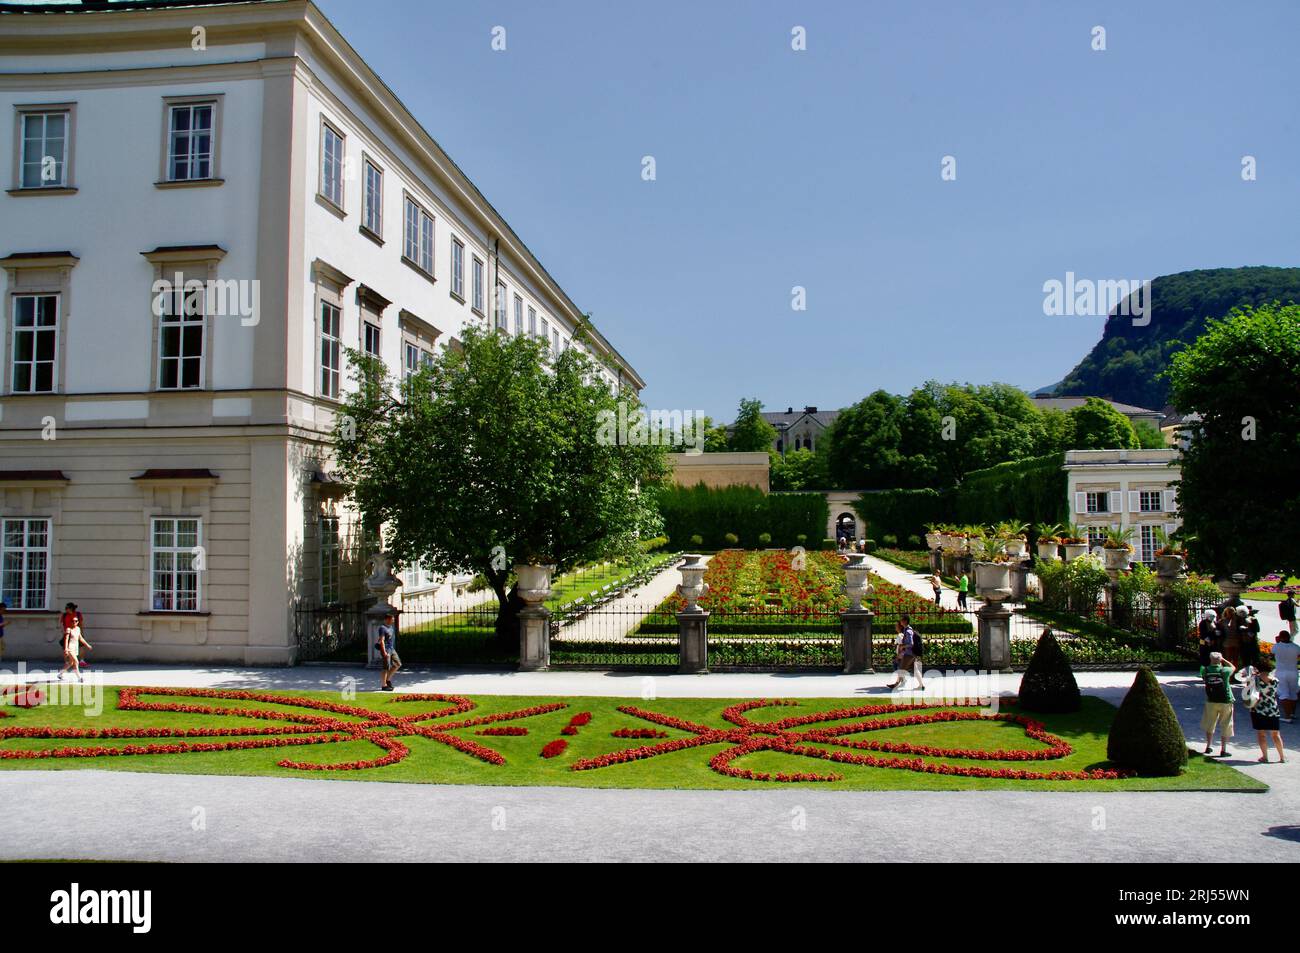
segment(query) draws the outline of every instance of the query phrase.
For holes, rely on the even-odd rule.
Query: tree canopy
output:
[[[762,402],[756,399],[741,399],[736,419],[732,427],[727,449],[733,451],[756,452],[770,450],[777,436],[776,429],[762,417]]]
[[[335,434],[339,470],[370,527],[382,527],[384,547],[402,565],[420,564],[433,573],[482,573],[499,599],[498,633],[505,642],[514,637],[513,614],[518,608],[506,590],[514,563],[553,564],[562,569],[591,560],[633,553],[638,537],[655,535],[658,518],[652,499],[639,488],[667,475],[666,447],[646,438],[648,427],[635,428],[641,408],[632,392],[614,393],[579,348],[571,347],[552,358],[541,340],[472,328],[466,330],[462,350],[443,348],[430,365],[400,384],[391,379],[381,361],[352,353],[357,387],[346,399]]]
[[[1272,304],[1234,311],[1226,320],[1209,322],[1204,334],[1173,358],[1168,377],[1174,404],[1180,411],[1199,415],[1182,456],[1179,508],[1193,563],[1218,574],[1244,572],[1253,579],[1273,571],[1300,570],[1300,545],[1294,530],[1300,520],[1300,432],[1295,423],[1300,401],[1300,306]]]

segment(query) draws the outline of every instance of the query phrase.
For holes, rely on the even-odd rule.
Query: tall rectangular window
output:
[[[540,336],[544,343],[549,344],[549,339],[550,333],[549,322],[546,317],[542,317],[541,322],[541,331]]]
[[[502,282],[498,282],[496,286],[495,313],[495,325],[497,329],[503,330],[507,330],[507,286]]]
[[[11,388],[14,393],[54,393],[56,384],[56,367],[58,343],[58,328],[59,296],[51,294],[38,295],[15,295],[13,299],[13,335],[11,345]]]
[[[344,192],[344,136],[327,123],[322,123],[320,183],[320,194],[338,208],[343,208]]]
[[[336,305],[322,301],[320,308],[319,336],[320,340],[320,391],[322,396],[338,399],[340,391],[341,359],[341,311]]]
[[[189,181],[213,178],[214,127],[215,103],[189,103],[169,106],[169,133],[167,175],[168,181]]]
[[[451,244],[451,293],[463,301],[464,297],[464,254],[465,246],[459,239],[453,238]]]
[[[381,357],[381,332],[379,326],[368,321],[363,321],[363,350],[369,356],[376,358]]]
[[[536,337],[537,333],[537,314],[535,309],[531,305],[528,309],[528,332],[531,337]]]
[[[1153,525],[1141,525],[1139,532],[1139,560],[1146,564],[1153,564],[1155,560],[1155,552],[1159,548],[1157,542],[1155,534],[1157,527]]]
[[[319,573],[321,602],[326,605],[337,603],[341,600],[341,552],[338,516],[322,516],[320,520]]]
[[[1086,495],[1086,512],[1092,514],[1109,512],[1109,492],[1088,492]]]
[[[560,353],[561,347],[561,339],[559,330],[558,329],[553,329],[552,350],[557,357]]]
[[[200,599],[199,548],[202,544],[201,521],[196,518],[153,518],[152,523],[151,552],[152,586],[152,608],[156,611],[194,612],[199,611]]]
[[[433,275],[433,261],[434,227],[432,217],[408,196],[405,200],[404,229],[404,257],[429,275]]]
[[[365,228],[376,236],[382,236],[383,173],[380,169],[368,160],[365,161],[365,182],[363,223]]]
[[[1160,491],[1154,491],[1142,490],[1139,496],[1139,512],[1163,512],[1163,506]]]
[[[472,309],[481,315],[485,313],[484,290],[484,262],[475,256],[472,265]]]
[[[163,310],[159,325],[159,388],[164,390],[201,388],[203,381],[203,356],[205,323],[204,306],[204,290],[200,287],[187,291],[182,287],[174,287],[163,296]]]
[[[522,336],[524,330],[523,321],[523,300],[519,295],[515,295],[513,300],[514,302],[514,332],[515,336]]]
[[[20,188],[52,188],[67,186],[66,161],[70,120],[68,111],[23,112],[21,121]]]
[[[35,519],[5,519],[0,534],[0,598],[10,609],[43,610],[48,608],[48,587],[50,564],[50,520],[39,518]]]

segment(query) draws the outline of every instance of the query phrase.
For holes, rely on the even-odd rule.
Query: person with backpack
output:
[[[1206,735],[1205,756],[1211,756],[1216,729],[1220,734],[1220,758],[1228,755],[1228,741],[1234,734],[1233,716],[1234,710],[1234,701],[1231,688],[1231,679],[1236,669],[1227,661],[1222,653],[1215,651],[1209,655],[1209,664],[1201,667],[1199,672],[1205,688],[1206,698],[1201,727]]]
[[[911,639],[911,648],[913,657],[912,672],[916,682],[918,690],[924,691],[925,687],[923,679],[923,658],[924,646],[922,636],[910,623],[910,616],[905,614],[903,620],[906,626],[906,631],[910,633]]]
[[[896,668],[894,680],[885,686],[891,691],[901,688],[910,672],[915,675],[915,667],[918,659],[914,653],[914,644],[917,637],[910,623],[909,615],[903,615],[896,625],[895,664]]]
[[[1288,592],[1285,599],[1279,603],[1279,614],[1281,619],[1286,622],[1289,633],[1293,640],[1297,634],[1297,606],[1293,592]]]

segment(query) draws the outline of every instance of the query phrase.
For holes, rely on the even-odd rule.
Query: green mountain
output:
[[[1142,327],[1133,326],[1133,317],[1110,312],[1101,341],[1054,389],[1056,396],[1099,396],[1145,408],[1160,409],[1168,404],[1168,384],[1158,376],[1167,366],[1171,355],[1200,335],[1207,319],[1224,317],[1235,306],[1252,305],[1273,301],[1300,302],[1300,268],[1260,267],[1193,270],[1157,278],[1152,281],[1150,322]]]

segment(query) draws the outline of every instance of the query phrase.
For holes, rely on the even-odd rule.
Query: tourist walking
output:
[[[910,619],[909,615],[903,615],[896,623],[895,660],[895,679],[885,686],[892,691],[901,687],[906,680],[909,673],[914,673],[916,658],[913,649],[914,632],[910,624]]]
[[[934,593],[934,599],[936,606],[941,606],[941,598],[942,586],[940,578],[937,573],[933,573],[928,577],[928,581]]]
[[[1279,614],[1281,619],[1286,622],[1289,633],[1293,638],[1297,635],[1297,604],[1295,600],[1294,593],[1288,592],[1284,600],[1279,605]]]
[[[392,678],[403,665],[396,649],[396,617],[394,613],[389,613],[377,630],[377,637],[376,647],[380,654],[382,667],[381,686],[381,691],[393,691]]]
[[[1231,687],[1231,679],[1235,669],[1219,651],[1210,653],[1208,665],[1200,667],[1200,675],[1204,685],[1206,697],[1201,726],[1206,735],[1204,754],[1208,756],[1212,753],[1214,737],[1217,729],[1220,735],[1220,758],[1228,755],[1228,743],[1234,734],[1233,716],[1234,702]]]
[[[958,590],[958,599],[957,604],[959,609],[967,609],[967,598],[969,587],[969,582],[967,574],[963,571],[962,575],[960,576]]]
[[[1296,645],[1291,633],[1286,630],[1278,632],[1272,652],[1273,659],[1276,667],[1275,675],[1278,685],[1278,697],[1281,710],[1281,720],[1289,723],[1293,723],[1297,701],[1297,658],[1300,654],[1300,648]]]
[[[63,637],[62,647],[64,660],[64,665],[58,674],[58,679],[62,679],[65,672],[71,669],[75,678],[81,682],[80,663],[80,651],[83,646],[88,650],[94,647],[84,639],[82,634],[83,616],[75,603],[68,602],[60,618]]]
[[[1269,763],[1268,744],[1270,739],[1277,752],[1279,762],[1285,762],[1279,722],[1278,683],[1272,674],[1272,664],[1266,659],[1260,659],[1255,667],[1242,670],[1241,676],[1254,690],[1256,698],[1250,709],[1252,727],[1256,730],[1258,744],[1261,752],[1260,763]]]

